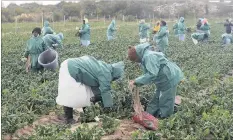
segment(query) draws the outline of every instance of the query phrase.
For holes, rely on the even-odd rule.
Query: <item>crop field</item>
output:
[[[186,33],[186,42],[179,42],[172,30],[173,21],[168,23],[170,33],[169,38],[169,47],[166,54],[169,59],[177,63],[184,73],[186,80],[178,86],[177,94],[183,97],[182,102],[178,109],[177,113],[166,119],[159,120],[159,129],[156,131],[149,131],[137,130],[127,139],[198,139],[223,139],[228,140],[233,139],[233,45],[221,48],[221,36],[225,30],[222,24],[217,24],[218,20],[210,21],[211,32],[210,43],[205,43],[193,44],[190,33]],[[111,42],[107,42],[106,31],[110,21],[104,22],[90,22],[91,30],[91,45],[87,48],[79,46],[80,40],[74,36],[76,32],[75,27],[82,24],[71,22],[50,24],[56,33],[62,32],[65,38],[63,42],[65,47],[58,50],[60,63],[69,58],[79,57],[85,55],[90,55],[107,62],[112,63],[123,60],[125,63],[125,76],[122,83],[112,83],[112,91],[114,99],[115,111],[108,114],[103,114],[103,110],[97,105],[90,107],[88,113],[81,115],[81,119],[88,120],[92,120],[96,115],[101,115],[104,123],[102,128],[95,127],[91,128],[86,126],[79,128],[74,131],[68,131],[69,126],[58,124],[53,124],[42,126],[38,126],[28,138],[33,139],[82,139],[86,140],[95,139],[101,139],[102,136],[112,134],[117,127],[117,123],[115,119],[123,120],[130,119],[133,112],[132,96],[128,88],[128,79],[134,79],[143,73],[138,65],[127,60],[127,47],[139,44],[138,27],[138,23],[134,22],[124,22],[116,21],[118,28],[117,39]],[[58,106],[55,101],[57,94],[59,69],[54,72],[46,70],[42,73],[26,73],[25,64],[22,60],[26,45],[26,41],[30,38],[32,29],[37,26],[41,27],[41,23],[18,23],[18,33],[15,33],[15,24],[2,24],[2,52],[1,71],[2,75],[1,94],[2,98],[1,111],[2,115],[1,118],[2,136],[13,134],[17,130],[31,124],[42,116],[47,115],[51,112],[58,114],[63,113],[62,107]],[[146,106],[153,95],[155,87],[152,85],[140,87],[140,96],[142,104]],[[194,20],[186,20],[186,26],[190,27],[194,27]]]

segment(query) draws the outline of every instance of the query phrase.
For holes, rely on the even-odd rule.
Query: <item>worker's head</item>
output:
[[[47,27],[49,26],[49,21],[45,20],[44,22],[44,26]]]
[[[166,26],[166,23],[163,19],[160,23],[160,26]]]
[[[83,24],[87,24],[88,23],[88,19],[86,18],[83,19]]]
[[[145,20],[143,19],[139,22],[142,24],[146,23],[145,22]]]
[[[40,35],[41,33],[41,29],[38,27],[37,27],[33,29],[32,33],[34,37],[36,37]]]
[[[207,24],[208,22],[206,18],[205,17],[202,21],[202,24]]]
[[[61,39],[59,40],[62,40],[64,39],[63,33],[60,33],[56,35]]]
[[[123,78],[124,72],[124,67],[125,69],[124,63],[125,62],[122,61],[112,64],[112,74],[113,80],[112,78],[113,81],[118,80]]]
[[[139,62],[139,57],[138,59],[137,54],[135,46],[132,46],[128,48],[128,59],[131,61],[135,62]]]
[[[226,19],[226,22],[229,22],[229,19]]]
[[[184,17],[180,17],[180,20],[179,21],[183,23],[184,21]]]
[[[156,24],[158,27],[160,25],[160,21],[157,21]]]

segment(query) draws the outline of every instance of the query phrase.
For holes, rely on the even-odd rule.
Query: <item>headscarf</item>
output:
[[[32,33],[37,32],[40,36],[41,32],[41,28],[37,27],[33,29]]]
[[[115,79],[119,79],[120,81],[123,77],[124,73],[124,67],[125,69],[124,62],[122,61],[115,63],[112,64],[113,71],[112,72],[112,77]]]
[[[88,23],[88,19],[86,18],[84,18],[85,24],[87,24]]]

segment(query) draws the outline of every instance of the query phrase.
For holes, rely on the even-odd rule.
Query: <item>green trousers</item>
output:
[[[147,107],[146,111],[156,117],[164,118],[168,117],[173,114],[174,110],[175,98],[177,89],[177,85],[175,86],[170,88],[166,90],[162,91],[158,89],[156,89],[154,97],[152,99]]]

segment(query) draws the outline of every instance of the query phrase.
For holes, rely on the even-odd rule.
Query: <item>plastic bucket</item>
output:
[[[45,51],[39,55],[38,59],[38,63],[44,67],[44,68],[54,70],[58,67],[58,54],[55,50],[49,49]]]

